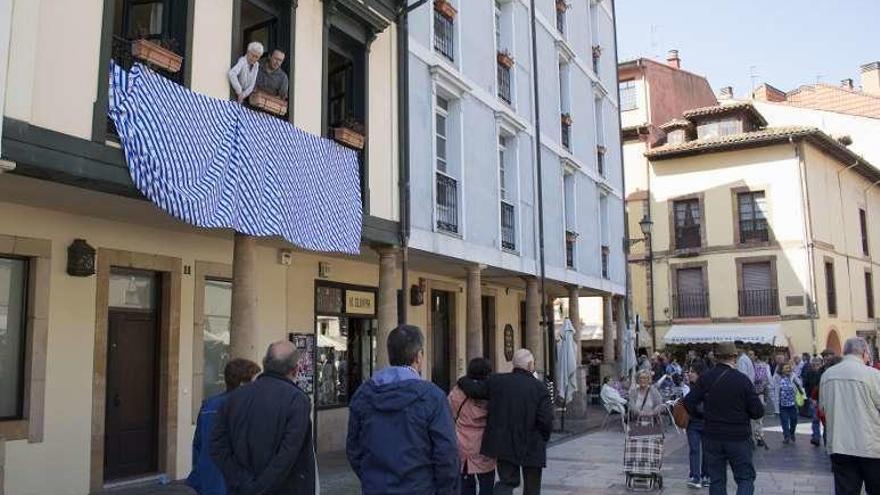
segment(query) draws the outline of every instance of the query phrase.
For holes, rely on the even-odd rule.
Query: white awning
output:
[[[787,346],[787,340],[778,323],[768,324],[715,324],[673,325],[664,337],[664,343],[671,344],[716,343],[741,341],[746,343],[761,344],[768,344],[778,346]]]

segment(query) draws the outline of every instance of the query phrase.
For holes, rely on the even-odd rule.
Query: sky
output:
[[[716,94],[722,86],[733,86],[736,97],[746,97],[753,86],[766,82],[785,91],[819,81],[837,85],[842,79],[852,78],[858,88],[860,65],[880,59],[880,0],[616,0],[618,48],[620,61],[641,57],[665,60],[668,49],[679,49],[683,69],[706,76]]]

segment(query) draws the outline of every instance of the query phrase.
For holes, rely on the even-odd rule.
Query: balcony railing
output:
[[[437,203],[437,229],[452,233],[458,233],[458,216],[457,201],[458,197],[457,188],[457,181],[453,178],[439,172],[436,175]]]
[[[700,225],[689,225],[687,226],[676,226],[675,231],[675,248],[678,249],[697,248],[701,246],[701,240]]]
[[[738,291],[739,312],[739,316],[771,316],[779,314],[778,290],[774,289],[764,289],[762,290],[742,290]]]
[[[565,149],[570,150],[571,146],[571,124],[564,121],[561,124],[561,138],[562,144]]]
[[[749,221],[740,223],[740,243],[761,242],[767,242],[769,239],[769,232],[766,221]]]
[[[508,104],[512,103],[511,90],[511,69],[498,62],[497,70],[498,97]]]
[[[608,246],[602,246],[601,251],[601,261],[602,277],[606,279],[610,278],[609,277],[609,250]]]
[[[113,35],[112,39],[111,48],[111,58],[117,65],[126,70],[130,69],[136,60],[132,53],[133,40]],[[159,67],[152,67],[152,69],[161,75],[179,84],[184,84],[184,66],[176,72],[168,72]],[[109,116],[107,119],[107,130],[108,134],[114,137],[118,135],[115,126]],[[160,40],[152,40],[151,41],[157,42]],[[183,64],[187,63],[184,59]]]
[[[704,318],[709,316],[709,298],[707,292],[680,292],[672,295],[673,314],[674,318]]]
[[[508,250],[516,250],[516,240],[515,217],[514,206],[506,201],[501,201],[501,222],[502,248]]]
[[[606,151],[604,146],[599,145],[597,148],[597,169],[600,176],[604,176],[605,172],[605,153]]]
[[[565,236],[565,246],[566,262],[566,266],[570,268],[574,268],[575,248],[576,241],[577,237],[577,233],[570,231],[566,231]]]
[[[453,20],[448,18],[435,10],[434,13],[434,48],[452,62],[454,59],[454,54],[453,35],[454,31]]]

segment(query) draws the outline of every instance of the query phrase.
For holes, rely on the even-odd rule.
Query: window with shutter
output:
[[[739,304],[740,316],[761,316],[778,314],[778,300],[774,282],[772,278],[771,262],[756,262],[754,263],[742,263],[741,268],[741,285],[739,293]]]
[[[679,318],[691,318],[704,317],[708,316],[708,299],[703,279],[703,268],[684,268],[676,270],[677,293],[673,295],[673,303],[674,317]]]

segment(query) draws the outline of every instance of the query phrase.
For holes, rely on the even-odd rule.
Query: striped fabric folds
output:
[[[330,140],[307,133],[280,119],[248,109],[234,102],[220,100],[195,93],[136,63],[129,72],[111,63],[109,115],[117,129],[134,184],[149,200],[168,213],[192,225],[208,228],[228,228],[253,236],[280,236],[293,244],[309,250],[358,254],[360,245],[362,216],[358,157],[355,152]]]

